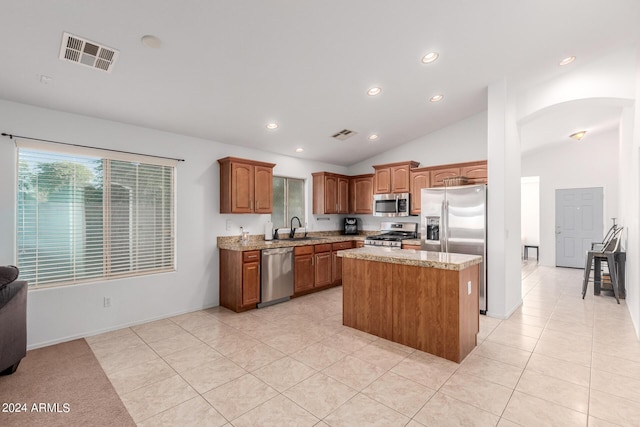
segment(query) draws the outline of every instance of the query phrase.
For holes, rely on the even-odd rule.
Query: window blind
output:
[[[175,166],[114,159],[107,157],[54,151],[46,146],[46,151],[18,145],[17,264],[21,271],[21,277],[35,287],[79,283],[89,281],[175,270],[174,182]]]

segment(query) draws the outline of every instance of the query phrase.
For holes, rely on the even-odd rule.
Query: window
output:
[[[174,270],[174,166],[110,158],[108,152],[97,151],[91,155],[45,151],[18,144],[17,261],[23,279],[29,281],[30,286],[58,285]]]
[[[304,180],[291,178],[279,177],[273,177],[273,211],[271,219],[274,227],[290,227],[290,221],[293,216],[297,216],[303,225],[305,224],[305,213]]]

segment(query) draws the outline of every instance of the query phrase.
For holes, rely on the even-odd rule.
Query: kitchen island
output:
[[[415,250],[390,249],[377,247],[366,247],[341,251],[337,255],[343,258],[342,268],[343,292],[343,324],[386,339],[460,363],[476,346],[479,327],[479,310],[478,289],[480,256]]]

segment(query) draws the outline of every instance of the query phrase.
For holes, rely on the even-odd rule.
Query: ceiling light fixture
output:
[[[280,126],[277,123],[273,122],[266,124],[266,128],[270,130],[274,130],[278,128]]]
[[[567,65],[575,61],[576,57],[574,56],[569,56],[560,61],[559,64],[561,66]]]
[[[442,100],[444,96],[441,93],[430,98],[430,102],[438,102]]]
[[[368,136],[368,138],[370,141],[374,141],[378,139],[379,137],[379,135],[377,134],[372,134]]]
[[[160,48],[162,43],[160,39],[158,37],[151,35],[144,35],[141,39],[142,44],[146,46],[147,47],[155,49]]]
[[[367,92],[368,95],[371,96],[376,96],[380,94],[381,92],[381,88],[379,87],[371,87]]]
[[[571,138],[579,141],[583,139],[586,134],[587,131],[586,130],[582,130],[574,133],[569,136]]]
[[[302,148],[297,148],[296,147],[295,152],[300,153],[304,151],[304,149]]]
[[[429,52],[429,53],[422,57],[421,62],[425,64],[431,63],[435,61],[439,58],[439,53],[435,52]]]

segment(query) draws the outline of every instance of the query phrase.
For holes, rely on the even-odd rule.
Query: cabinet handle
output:
[[[251,199],[249,200],[250,208],[252,211],[253,209],[253,201]]]
[[[256,203],[256,210],[259,210],[259,200],[256,200],[255,205]]]
[[[314,255],[312,258],[312,267],[314,265],[315,257]]]

